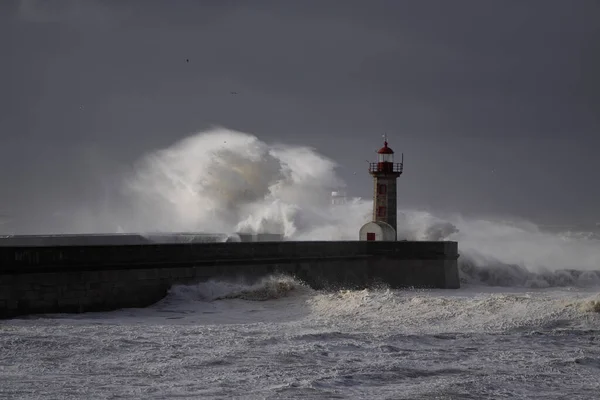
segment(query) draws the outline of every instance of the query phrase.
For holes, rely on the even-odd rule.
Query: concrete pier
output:
[[[374,284],[385,284],[392,288],[416,287],[423,288],[459,288],[457,262],[459,245],[455,242],[396,242],[358,241],[316,242],[276,241],[272,242],[133,244],[118,245],[0,246],[0,318],[8,318],[26,314],[102,311],[131,307],[145,307],[162,299],[172,285],[196,283],[214,278],[231,279],[244,279],[251,282],[274,273],[284,273],[295,277],[316,289],[364,288]]]

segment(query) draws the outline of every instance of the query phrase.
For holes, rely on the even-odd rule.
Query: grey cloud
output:
[[[594,185],[600,165],[597,155],[600,107],[599,2],[590,0],[470,1],[421,0],[417,1],[206,1],[178,0],[176,7],[164,0],[0,1],[0,138],[0,181],[8,188],[2,209],[53,209],[68,197],[74,204],[99,202],[106,190],[94,186],[112,171],[126,167],[145,152],[168,145],[191,132],[217,124],[258,134],[264,140],[312,145],[341,164],[341,172],[357,195],[370,196],[370,179],[361,168],[379,144],[382,133],[387,131],[395,149],[407,154],[407,168],[401,184],[403,204],[464,212],[509,213],[537,219],[585,219],[596,215],[600,192]]]

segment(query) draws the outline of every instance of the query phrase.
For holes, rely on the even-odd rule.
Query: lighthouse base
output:
[[[397,241],[397,234],[395,229],[390,225],[384,222],[380,221],[371,221],[362,226],[359,232],[359,239],[362,241]]]

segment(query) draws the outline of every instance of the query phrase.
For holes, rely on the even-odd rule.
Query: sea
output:
[[[274,275],[255,283],[215,280],[171,288],[166,298],[149,307],[97,313],[38,315],[0,321],[0,398],[13,399],[530,399],[594,399],[600,396],[600,241],[592,230],[549,229],[521,219],[470,217],[419,210],[400,209],[399,237],[412,240],[458,240],[461,288],[456,290],[392,289],[381,285],[360,290],[313,290],[292,276]],[[293,240],[351,239],[370,211],[370,200],[351,199],[324,212],[320,197],[327,198],[334,164],[310,149],[271,147],[248,134],[219,130],[198,135],[146,157],[137,174],[124,181],[158,218],[145,219],[140,215],[119,216],[119,230],[186,231],[215,220],[214,230],[280,231]],[[221,172],[229,174],[228,187],[218,188],[204,171],[214,172],[210,154],[228,158]],[[95,220],[106,231],[107,214],[90,214],[85,223]],[[217,144],[226,141],[230,145],[219,154]]]

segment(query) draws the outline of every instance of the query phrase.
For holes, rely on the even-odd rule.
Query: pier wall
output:
[[[458,249],[457,242],[370,242],[362,241],[330,242],[287,242],[264,242],[110,245],[38,246],[0,246],[0,318],[8,318],[26,314],[102,311],[133,307],[145,307],[162,299],[172,285],[195,283],[212,279],[243,279],[249,283],[275,273],[282,273],[294,276],[316,289],[363,288],[375,284],[385,284],[392,288],[414,287],[431,288],[459,288],[457,263]]]

